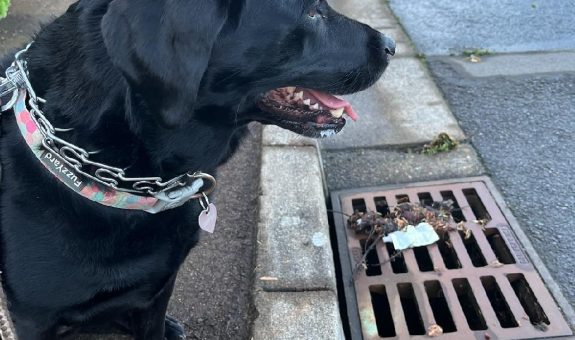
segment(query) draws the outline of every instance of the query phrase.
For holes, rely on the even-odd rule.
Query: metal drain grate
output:
[[[449,243],[441,240],[433,245],[404,251],[402,255],[388,262],[394,251],[392,244],[380,242],[367,259],[368,264],[386,263],[380,266],[371,266],[352,277],[352,270],[362,257],[362,250],[366,248],[365,239],[347,228],[347,217],[335,213],[334,217],[352,339],[409,338],[426,338],[430,326],[437,324],[444,330],[439,338],[468,339],[516,339],[541,338],[572,335],[571,330],[522,247],[486,185],[488,178],[474,178],[469,180],[411,184],[406,187],[373,188],[362,191],[341,191],[333,194],[333,208],[349,215],[356,210],[372,210],[384,214],[400,202],[405,201],[427,203],[452,199],[460,209],[452,213],[456,222],[463,221],[472,234],[467,238],[459,231],[449,232]],[[481,219],[490,220],[484,227],[474,222]]]

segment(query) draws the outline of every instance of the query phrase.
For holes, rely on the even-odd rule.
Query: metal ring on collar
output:
[[[188,175],[192,178],[201,178],[210,182],[210,186],[207,190],[201,191],[191,197],[191,199],[198,199],[202,198],[204,194],[207,195],[211,193],[215,190],[217,184],[216,179],[212,176],[208,174],[200,172]]]

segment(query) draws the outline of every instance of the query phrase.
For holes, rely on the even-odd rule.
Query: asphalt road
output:
[[[460,52],[467,49],[487,49],[493,52],[509,52],[532,51],[575,48],[575,1],[566,0],[410,0],[390,0],[390,5],[420,52],[430,55],[443,55]]]

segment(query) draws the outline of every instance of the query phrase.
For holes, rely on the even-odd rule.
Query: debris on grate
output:
[[[367,258],[371,256],[378,242],[393,242],[393,247],[400,252],[407,248],[413,248],[417,258],[423,259],[417,262],[421,271],[429,271],[429,255],[423,246],[431,244],[440,239],[445,241],[448,237],[448,232],[458,230],[462,232],[465,240],[472,237],[471,232],[462,222],[455,224],[452,215],[454,202],[450,200],[442,201],[433,201],[429,195],[425,196],[421,203],[410,203],[405,195],[399,195],[395,198],[403,202],[398,204],[392,211],[387,210],[385,215],[377,211],[366,210],[365,206],[357,199],[354,208],[359,205],[362,210],[358,209],[347,219],[347,226],[357,234],[367,235],[363,243],[369,247],[363,246],[363,258],[356,266],[356,270],[362,267],[368,270],[370,266],[379,266],[383,263],[366,263]],[[419,198],[423,197],[418,193]]]
[[[487,179],[459,180],[446,183],[423,183],[409,184],[406,188],[392,187],[335,192],[332,206],[344,214],[334,216],[350,326],[351,339],[356,340],[420,338],[483,339],[518,339],[554,337],[571,335],[572,331],[524,251],[485,183]],[[421,223],[428,224],[440,238],[428,246],[397,250],[393,243],[387,242],[394,233],[400,233]]]
[[[428,327],[428,329],[427,336],[432,337],[437,337],[443,334],[443,330],[441,326],[435,324]]]

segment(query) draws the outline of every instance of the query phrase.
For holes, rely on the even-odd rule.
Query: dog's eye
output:
[[[312,18],[315,18],[318,13],[317,14],[317,9],[313,9],[308,12],[308,16]]]

